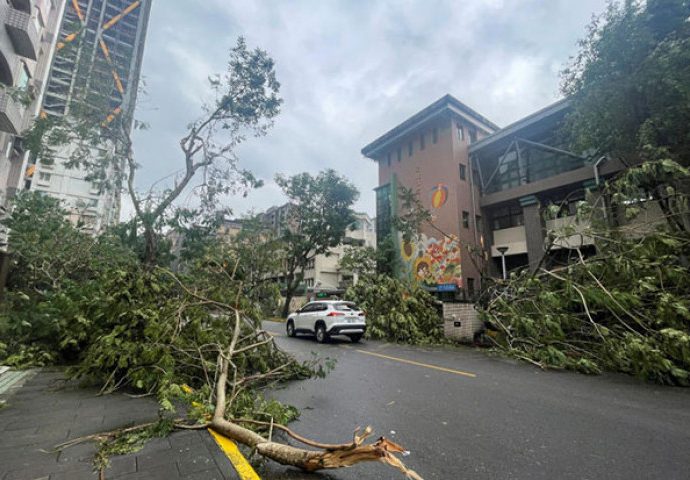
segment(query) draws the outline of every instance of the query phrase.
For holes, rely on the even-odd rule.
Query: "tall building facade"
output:
[[[95,95],[102,101],[104,109],[102,123],[106,125],[116,118],[121,116],[126,129],[131,129],[139,81],[146,33],[152,0],[69,0],[65,6],[57,38],[57,42],[41,107],[41,115],[58,116],[69,115],[74,100],[80,97]],[[33,158],[35,164],[27,166],[24,188],[47,193],[62,200],[64,207],[70,211],[71,219],[88,231],[97,232],[118,221],[120,204],[119,192],[115,189],[102,189],[99,184],[87,180],[85,171],[66,168],[65,164],[71,152],[66,148],[58,151],[54,162],[49,163]],[[102,149],[113,148],[104,144]]]
[[[496,125],[452,96],[446,95],[384,134],[362,149],[362,155],[376,161],[378,165],[379,186],[376,190],[376,237],[379,245],[386,240],[393,241],[394,251],[400,256],[396,265],[399,275],[414,278],[442,297],[454,298],[463,292],[474,293],[479,285],[480,272],[470,247],[481,244],[481,221],[478,202],[479,194],[476,172],[470,167],[469,146],[499,129]],[[419,237],[406,241],[394,229],[392,218],[400,214],[404,208],[399,197],[401,186],[412,190],[422,204],[432,214],[432,223],[423,225]]]
[[[44,95],[50,66],[57,43],[57,30],[64,10],[65,0],[13,0],[0,2],[0,208],[0,216],[5,216],[11,200],[22,187],[30,155],[25,149],[22,140],[22,134],[39,114]],[[0,225],[0,252],[5,266],[4,257],[7,246],[7,232]]]

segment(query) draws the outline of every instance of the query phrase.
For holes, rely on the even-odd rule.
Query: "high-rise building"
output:
[[[6,215],[9,201],[23,185],[23,180],[30,154],[25,151],[21,136],[39,113],[44,93],[49,69],[56,43],[56,33],[66,0],[13,0],[0,2],[0,218]],[[6,264],[4,260],[7,246],[7,232],[0,226],[0,270],[4,270]]]
[[[151,0],[69,0],[65,8],[58,34],[56,47],[42,104],[41,115],[63,116],[69,114],[75,100],[96,95],[103,102],[103,123],[107,124],[121,116],[126,129],[130,129],[136,100]],[[118,221],[120,202],[118,189],[104,189],[98,184],[88,180],[86,171],[64,167],[71,151],[65,147],[56,153],[54,162],[41,162],[40,158],[27,168],[26,188],[47,193],[61,199],[65,208],[69,210],[73,221],[79,221],[85,230],[96,232]],[[104,144],[103,148],[113,148]]]

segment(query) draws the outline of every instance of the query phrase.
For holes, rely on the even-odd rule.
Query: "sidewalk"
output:
[[[79,388],[70,383],[64,383],[60,372],[39,372],[25,378],[25,383],[8,396],[3,396],[7,403],[0,411],[0,480],[67,480],[98,479],[98,474],[93,471],[92,459],[96,450],[94,442],[73,446],[58,453],[45,453],[57,444],[76,437],[101,432],[156,419],[157,403],[149,398],[134,399],[121,394],[96,396],[97,390]],[[230,462],[205,430],[176,431],[166,438],[150,440],[138,453],[113,457],[105,472],[107,480],[159,479],[234,480],[239,478]]]

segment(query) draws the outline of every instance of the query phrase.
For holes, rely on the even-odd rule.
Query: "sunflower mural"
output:
[[[415,242],[401,240],[400,245],[402,263],[408,276],[428,286],[436,286],[440,284],[455,284],[459,289],[462,285],[461,253],[459,241],[454,237],[446,237],[439,239],[423,235]]]

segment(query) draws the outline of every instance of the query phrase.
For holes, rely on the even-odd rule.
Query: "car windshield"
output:
[[[354,303],[350,302],[339,302],[341,303],[337,303],[333,304],[334,309],[340,311],[355,311],[360,309]]]

